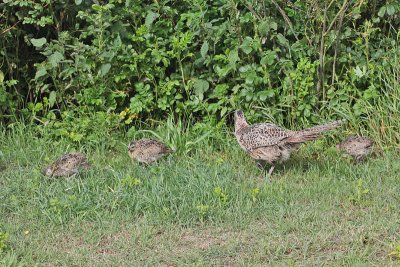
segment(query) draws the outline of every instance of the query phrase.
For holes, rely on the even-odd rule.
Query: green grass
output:
[[[2,242],[5,246],[0,253],[0,265],[11,266],[120,266],[162,265],[169,266],[195,265],[199,266],[272,265],[372,265],[387,266],[400,264],[395,257],[388,255],[400,245],[400,186],[400,158],[396,151],[385,152],[382,157],[371,157],[364,164],[355,166],[331,149],[324,152],[324,142],[311,143],[302,147],[284,167],[279,167],[271,179],[266,180],[262,173],[229,135],[220,140],[218,145],[210,137],[198,143],[191,153],[172,155],[149,167],[140,166],[131,162],[124,145],[130,140],[119,139],[121,145],[111,149],[104,145],[86,151],[93,166],[91,170],[70,178],[51,179],[41,175],[40,170],[62,153],[73,150],[72,145],[62,141],[54,142],[45,137],[38,137],[29,127],[1,134],[0,159],[0,232],[9,234]]]

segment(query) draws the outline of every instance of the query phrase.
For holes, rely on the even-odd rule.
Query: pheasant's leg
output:
[[[257,167],[258,167],[263,170],[265,166],[266,162],[265,164],[265,161],[261,160],[256,160],[256,163]]]
[[[79,174],[79,170],[77,169],[73,169],[70,174],[69,176],[70,178],[73,177],[77,176]]]
[[[363,160],[363,156],[361,155],[357,155],[354,160],[354,163],[355,165],[361,163]]]
[[[268,173],[268,176],[272,176],[271,175],[275,167],[275,165],[272,165]]]

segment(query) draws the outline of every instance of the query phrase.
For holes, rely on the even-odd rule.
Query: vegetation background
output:
[[[270,119],[288,127],[313,124],[323,119],[348,118],[355,131],[367,131],[385,144],[398,142],[399,80],[399,53],[400,1],[273,1],[196,0],[190,1],[97,1],[86,0],[66,1],[57,0],[20,1],[5,0],[0,5],[1,9],[0,120],[4,126],[22,118],[56,130],[55,135],[77,141],[86,140],[99,125],[109,128],[137,125],[139,121],[167,118],[168,114],[216,123],[232,110],[239,107],[247,111],[251,121]]]
[[[291,264],[299,260],[305,263],[334,262],[342,264],[392,262],[387,256],[391,251],[400,258],[398,227],[398,154],[400,138],[400,1],[330,0],[217,0],[149,1],[127,0],[3,0],[0,4],[0,175],[0,254],[8,252],[5,264],[49,262],[57,257],[56,264],[110,264],[114,258],[120,263],[150,261],[157,265],[172,259],[172,264],[204,263],[211,259],[221,265],[226,259],[220,260],[208,245],[194,247],[194,258],[186,259],[187,250],[178,255],[169,255],[165,247],[174,246],[176,227],[189,227],[188,233],[206,225],[205,235],[220,234],[237,241],[225,247],[224,253],[239,262]],[[257,177],[251,162],[237,160],[243,157],[230,135],[232,122],[231,111],[242,108],[251,122],[271,121],[294,130],[329,120],[344,118],[350,122],[340,135],[357,133],[372,136],[378,147],[389,151],[387,157],[365,167],[348,167],[345,162],[331,163],[335,152],[328,150],[326,158],[320,154],[327,149],[325,141],[317,142],[300,156],[316,164],[308,173],[300,163],[270,185],[262,186],[241,177]],[[98,169],[106,166],[106,170],[89,172],[84,179],[57,184],[44,179],[37,168],[70,148],[91,152]],[[175,165],[169,160],[149,170],[136,169],[124,158],[127,139],[151,134],[157,136],[175,149],[181,161]],[[127,239],[133,243],[140,239],[139,253],[133,255],[107,254],[107,260],[96,262],[97,247],[105,244],[126,253],[130,250],[125,232],[136,233]],[[235,239],[238,229],[222,234],[218,227],[229,221],[243,230],[243,238]],[[149,247],[157,247],[158,241],[148,237],[159,233],[165,256],[155,255]],[[240,242],[253,246],[250,239],[262,248],[260,254],[240,249]],[[338,228],[342,236],[360,238],[355,242],[346,239],[333,241],[329,233]],[[94,226],[93,232],[79,232],[74,225]],[[42,245],[49,241],[48,232],[57,250]],[[75,244],[67,249],[61,245],[65,239]],[[356,234],[353,229],[363,224],[370,232],[360,229]],[[341,218],[345,222],[339,228],[334,218]],[[263,235],[273,243],[256,239]],[[128,223],[134,218],[140,227]],[[201,243],[192,233],[189,238]],[[322,198],[326,206],[317,206]],[[163,231],[153,225],[164,225]],[[323,250],[311,244],[322,244]],[[264,224],[264,219],[277,227]],[[33,219],[38,224],[28,227]],[[310,211],[310,205],[320,209]],[[29,234],[35,228],[37,236]]]

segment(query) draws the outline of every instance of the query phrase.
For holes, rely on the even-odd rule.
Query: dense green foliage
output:
[[[379,136],[385,135],[379,127],[393,128],[392,121],[386,122],[387,114],[395,116],[399,107],[399,47],[400,8],[399,1],[324,1],[225,0],[209,1],[200,0],[174,1],[103,1],[77,0],[73,3],[65,0],[5,0],[0,5],[0,51],[2,58],[0,64],[0,120],[7,123],[21,117],[52,125],[57,129],[60,136],[74,131],[73,140],[79,140],[81,135],[101,125],[111,128],[146,120],[165,118],[167,114],[184,115],[193,114],[194,118],[219,119],[238,106],[248,111],[252,120],[268,118],[292,127],[295,122],[314,123],[322,118],[347,117],[362,128],[362,120],[376,114],[378,106],[382,116],[366,127]],[[400,140],[395,136],[388,141]]]

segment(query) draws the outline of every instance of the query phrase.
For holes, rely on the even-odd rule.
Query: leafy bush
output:
[[[212,117],[221,118],[237,107],[249,110],[250,120],[259,120],[266,117],[290,126],[295,122],[314,123],[322,117],[347,117],[368,119],[369,114],[368,105],[387,105],[382,100],[388,89],[383,77],[400,75],[394,59],[399,57],[398,35],[400,7],[398,0],[386,2],[352,1],[335,2],[317,1],[270,1],[250,0],[242,2],[231,0],[205,1],[201,0],[172,2],[168,1],[101,1],[79,0],[72,4],[65,0],[15,1],[5,0],[0,6],[3,11],[1,19],[1,52],[4,59],[0,66],[0,109],[5,123],[13,119],[12,114],[39,118],[43,122],[59,120],[63,112],[115,115],[123,112],[124,118],[119,124],[135,124],[137,120],[166,118],[169,113],[181,115],[193,114],[197,117]],[[395,96],[399,96],[399,80],[394,78],[391,91]]]

